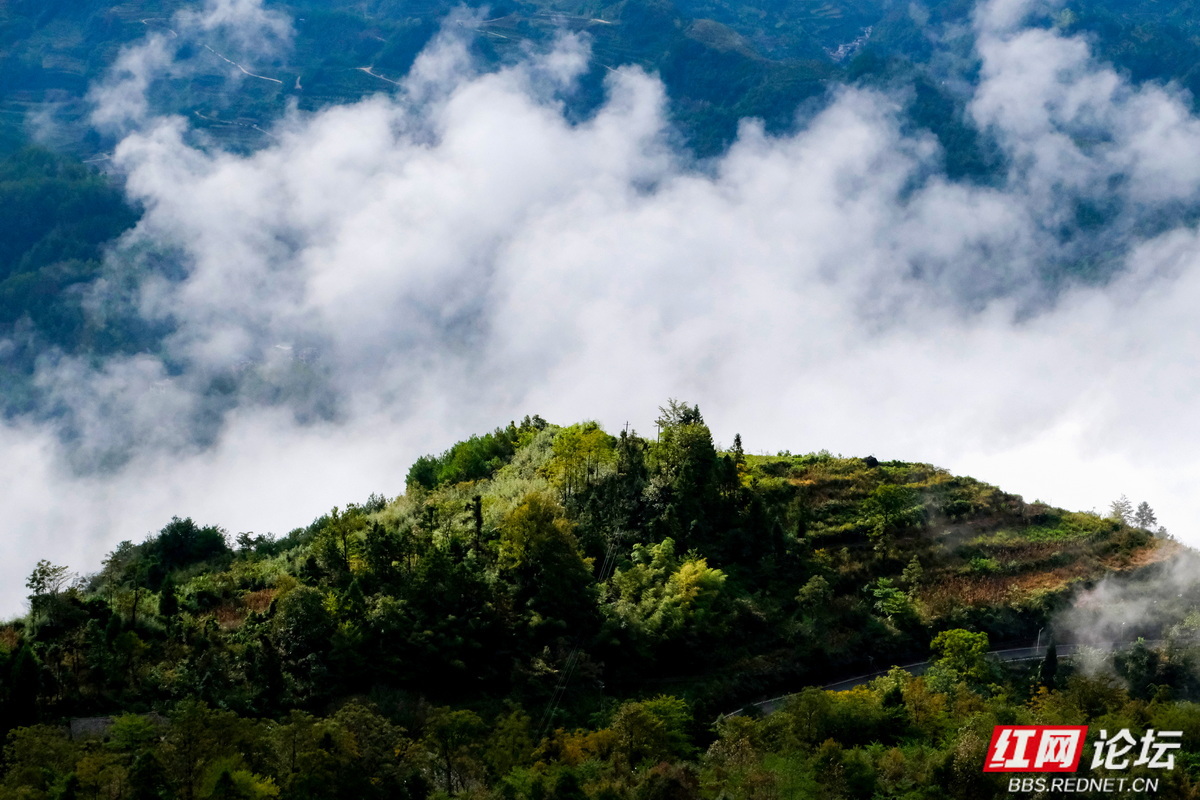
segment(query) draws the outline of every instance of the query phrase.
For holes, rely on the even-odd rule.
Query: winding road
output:
[[[1045,657],[1047,646],[1033,646],[992,650],[987,655],[997,661],[1004,663],[1041,660]],[[1135,642],[1110,642],[1093,644],[1057,644],[1058,658],[1071,658],[1084,649],[1109,652],[1131,645]],[[868,683],[889,673],[894,667],[847,678],[818,687],[828,691],[845,691]],[[738,716],[755,708],[761,716],[778,711],[795,692],[784,695],[744,706],[725,716]],[[923,675],[931,665],[931,661],[922,661],[906,665],[900,665],[899,668],[915,676]],[[1145,640],[1145,644],[1151,647],[1164,645],[1164,640]]]

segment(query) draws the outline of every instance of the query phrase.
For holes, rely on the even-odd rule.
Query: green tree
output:
[[[365,536],[363,532],[367,525],[365,517],[357,507],[351,505],[343,512],[335,507],[324,517],[314,544],[314,548],[321,566],[332,575],[340,586],[345,587],[352,578],[352,569],[360,554]]]
[[[149,749],[157,742],[161,734],[159,726],[145,716],[127,713],[116,717],[108,731],[108,744],[111,749],[128,754],[136,754]]]
[[[1157,523],[1157,518],[1152,509],[1146,501],[1142,501],[1138,506],[1134,516],[1134,524],[1139,528],[1146,530],[1151,530]]]
[[[232,712],[210,708],[206,703],[191,698],[178,702],[168,715],[169,721],[157,751],[167,775],[173,797],[185,800],[207,796],[223,770],[229,771],[240,793],[245,787],[237,780],[244,760],[257,758],[263,744],[256,723],[239,717]]]
[[[426,763],[417,755],[418,745],[405,735],[405,731],[384,718],[375,708],[359,701],[352,701],[341,707],[329,722],[342,732],[338,739],[343,744],[337,772],[340,796],[360,800],[401,800],[423,796],[425,781],[420,772]]]
[[[1152,686],[1157,678],[1161,660],[1159,654],[1150,648],[1143,639],[1139,638],[1132,646],[1117,653],[1113,660],[1117,673],[1126,680],[1130,695],[1137,699],[1148,700],[1152,694]]]
[[[893,580],[886,577],[880,577],[868,588],[875,599],[874,608],[878,613],[890,619],[900,616],[907,616],[912,614],[912,605],[907,595],[900,589],[893,585]]]
[[[992,668],[987,659],[989,644],[987,633],[977,633],[962,629],[951,629],[940,633],[933,638],[930,647],[934,657],[933,664],[952,675],[977,684],[987,683],[992,677]]]
[[[832,589],[826,579],[819,574],[809,579],[798,591],[795,599],[803,612],[817,615],[827,609],[827,605],[833,595]]]
[[[18,727],[9,734],[4,752],[6,768],[0,781],[0,785],[12,798],[45,798],[54,785],[72,773],[79,756],[77,744],[71,741],[65,728],[54,725],[31,725],[26,727]]]
[[[1053,637],[1050,638],[1046,653],[1040,665],[1039,674],[1040,683],[1048,689],[1052,691],[1057,688],[1058,659],[1056,643]]]
[[[558,620],[563,633],[571,629],[576,635],[586,633],[596,622],[596,593],[590,569],[579,551],[577,542],[561,508],[545,495],[535,493],[527,496],[500,524],[500,566],[516,585],[518,601],[542,620]]]
[[[1132,523],[1134,510],[1131,501],[1124,494],[1110,504],[1110,518],[1127,525]]]
[[[293,702],[304,704],[324,695],[332,688],[328,682],[327,656],[336,627],[335,621],[326,606],[324,595],[313,587],[301,586],[287,593],[278,603],[277,612],[271,623],[271,641],[280,653],[280,664]]]
[[[659,509],[660,529],[687,548],[699,547],[712,544],[714,522],[722,518],[721,506],[719,461],[709,428],[705,424],[697,406],[688,406],[671,399],[667,406],[660,408],[661,416],[655,421],[659,428],[658,440],[651,446],[649,462],[651,473],[651,495]]]
[[[589,800],[588,795],[584,791],[576,772],[570,768],[560,770],[554,783],[553,789],[545,800]]]
[[[918,556],[914,555],[902,572],[901,581],[906,588],[910,598],[915,598],[918,590],[924,580],[925,575],[923,567]]]
[[[555,436],[553,443],[554,458],[548,467],[566,496],[570,496],[592,482],[601,470],[609,469],[616,459],[614,438],[602,430],[597,422],[586,422],[561,429]]]
[[[26,587],[31,590],[33,598],[49,595],[57,594],[70,579],[69,569],[65,566],[57,566],[42,558],[37,564],[26,583]]]
[[[693,720],[685,701],[666,695],[643,701],[632,701],[622,704],[615,713],[609,727],[615,735],[614,759],[616,764],[627,771],[631,771],[643,765],[689,757],[693,750],[688,731]]]
[[[71,773],[63,780],[51,791],[50,796],[51,800],[79,800],[82,794],[81,782],[75,773]]]
[[[919,497],[915,491],[908,487],[891,484],[882,484],[872,491],[863,505],[870,527],[868,532],[876,550],[881,552],[889,548],[894,534],[901,529],[918,523],[923,518],[923,509]]]
[[[225,768],[220,772],[212,789],[207,796],[211,800],[245,800],[245,796],[240,792],[229,769]]]
[[[9,692],[8,714],[5,723],[12,726],[32,725],[37,718],[38,700],[41,692],[42,678],[42,666],[33,649],[24,643],[18,650],[10,665],[8,686]]]
[[[416,553],[412,540],[413,533],[411,523],[405,523],[396,527],[387,526],[377,521],[372,521],[366,528],[362,546],[362,553],[367,569],[378,583],[386,587],[397,586],[400,582],[403,575],[411,570],[411,560]]]
[[[724,607],[726,575],[722,570],[710,567],[705,559],[690,555],[680,560],[675,554],[675,542],[669,538],[656,545],[635,545],[631,557],[632,565],[613,574],[609,589],[607,610],[646,640],[656,646],[667,646],[672,638],[686,634],[706,637],[710,640],[724,632],[726,620]]]
[[[161,582],[164,573],[206,560],[228,555],[231,551],[226,541],[225,532],[217,526],[199,526],[190,517],[183,519],[175,517],[163,527],[157,536],[147,541],[143,548],[144,559],[156,565],[147,578],[152,586]]]
[[[532,738],[532,718],[519,707],[514,707],[506,714],[497,718],[493,725],[491,733],[488,738],[486,750],[486,759],[494,775],[501,777],[507,775],[515,768],[525,766],[532,762],[535,743]]]
[[[486,730],[483,720],[474,712],[467,710],[455,710],[443,707],[433,709],[429,716],[423,741],[434,760],[436,767],[435,772],[442,790],[449,793],[457,792],[480,780],[482,764],[480,759]]]
[[[169,620],[174,618],[179,613],[179,604],[174,581],[170,574],[164,577],[163,582],[160,588],[159,607],[159,614]]]
[[[128,780],[130,800],[164,800],[167,796],[167,778],[166,773],[161,763],[155,754],[151,752],[142,752],[135,757],[130,768]]]
[[[30,606],[30,621],[35,628],[45,625],[57,626],[63,622],[63,616],[69,616],[67,604],[63,602],[62,590],[71,577],[67,567],[54,565],[44,559],[39,561],[26,583],[26,587],[32,592],[29,596]]]

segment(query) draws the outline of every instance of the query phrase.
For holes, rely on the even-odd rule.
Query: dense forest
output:
[[[111,243],[136,223],[138,215],[112,180],[76,159],[34,145],[5,152],[0,148],[0,414],[6,417],[38,411],[39,390],[32,376],[39,361],[56,350],[84,354],[100,354],[141,348],[157,333],[130,318],[102,319],[86,312],[89,291],[102,273],[105,255]]]
[[[1153,512],[1118,503],[1108,517],[1053,508],[926,464],[815,454],[752,455],[739,439],[719,450],[697,407],[673,401],[661,410],[653,440],[588,422],[562,427],[533,416],[420,459],[410,468],[403,495],[339,507],[285,536],[239,533],[177,517],[142,542],[122,541],[95,574],[76,577],[45,559],[29,577],[29,613],[0,627],[1,721],[8,734],[0,798],[28,798],[569,798],[984,797],[1001,790],[1001,780],[980,771],[992,724],[1035,721],[1183,730],[1184,754],[1198,740],[1200,598],[1183,592],[1116,652],[1001,666],[985,654],[1001,643],[1031,644],[1083,588],[1103,579],[1155,583],[1162,569],[1188,554],[1153,526]],[[926,658],[933,666],[920,677],[896,670],[845,693],[803,687]],[[1192,797],[1200,760],[1185,754],[1178,768],[1164,774],[1163,797]],[[766,717],[734,712],[752,700],[797,692]]]

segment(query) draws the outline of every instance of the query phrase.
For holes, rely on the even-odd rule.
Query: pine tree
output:
[[[37,700],[41,686],[41,667],[32,649],[27,645],[22,645],[11,664],[8,684],[10,688],[10,700],[6,722],[17,726],[30,725],[36,721],[37,711]]]
[[[61,784],[52,791],[51,798],[54,800],[76,800],[80,797],[81,789],[80,781],[75,773],[71,773]]]
[[[1058,668],[1058,661],[1056,644],[1053,638],[1051,638],[1047,648],[1046,654],[1041,666],[1041,683],[1048,689],[1052,691],[1056,688],[1056,679]]]
[[[236,784],[229,770],[226,767],[220,774],[209,796],[210,800],[236,800],[243,797]]]
[[[164,768],[157,758],[151,752],[142,752],[135,758],[129,772],[128,784],[130,800],[159,800],[163,798],[167,780]]]
[[[573,770],[565,770],[559,774],[555,783],[553,792],[550,796],[550,800],[587,800],[588,796],[583,790],[577,776]]]
[[[1124,493],[1119,499],[1112,502],[1110,506],[1110,518],[1127,525],[1131,523],[1133,512],[1133,506]]]
[[[164,579],[160,588],[159,609],[160,615],[169,620],[174,618],[178,613],[179,609],[179,605],[174,582],[169,572]]]
[[[1146,501],[1142,501],[1138,506],[1134,518],[1134,522],[1137,527],[1146,530],[1151,530],[1157,523],[1157,518],[1150,506]]]
[[[901,576],[901,580],[909,593],[910,597],[915,595],[917,590],[924,579],[924,571],[918,556],[914,555],[903,571]]]

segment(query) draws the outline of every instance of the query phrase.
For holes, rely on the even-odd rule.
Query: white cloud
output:
[[[98,130],[117,135],[126,134],[149,122],[152,115],[148,94],[155,81],[217,70],[235,81],[252,74],[224,53],[251,64],[271,61],[290,46],[292,31],[291,23],[283,14],[263,8],[262,0],[205,0],[200,8],[178,10],[162,28],[160,19],[141,20],[145,24],[155,23],[156,27],[142,41],[123,47],[105,79],[92,88],[89,97],[93,105],[92,122]],[[189,58],[182,57],[183,45],[197,44],[196,53]]]
[[[954,183],[938,176],[935,140],[904,132],[895,102],[875,92],[842,90],[807,128],[777,139],[748,122],[728,154],[699,168],[669,147],[662,86],[632,67],[610,75],[608,102],[587,123],[568,124],[559,101],[586,57],[576,39],[491,75],[473,69],[456,24],[422,57],[397,93],[280,121],[273,144],[250,156],[195,149],[181,119],[151,117],[136,101],[138,85],[97,97],[113,118],[138,121],[115,155],[146,215],[115,258],[114,271],[152,251],[181,254],[186,280],[149,274],[140,282],[138,313],[176,322],[162,362],[147,354],[94,367],[64,358],[47,362],[39,375],[89,459],[127,458],[116,471],[72,475],[53,431],[27,424],[1,428],[11,473],[0,498],[22,543],[8,564],[0,608],[16,609],[20,580],[41,556],[89,569],[119,539],[140,537],[179,513],[237,530],[285,531],[340,503],[402,490],[404,471],[416,456],[531,412],[564,422],[587,418],[650,430],[655,407],[671,395],[699,403],[721,441],[740,431],[749,450],[830,450],[934,462],[1067,507],[1102,507],[1122,492],[1149,500],[1172,531],[1193,539],[1199,506],[1184,478],[1200,467],[1200,426],[1188,408],[1200,385],[1190,361],[1200,330],[1191,306],[1200,292],[1197,233],[1184,226],[1141,241],[1131,231],[1176,203],[1195,204],[1200,181],[1196,121],[1171,90],[1130,86],[1091,57],[1082,41],[1015,26],[1016,12],[992,3],[978,17],[982,78],[970,110],[1012,157],[1013,170],[998,188]],[[1106,287],[1069,286],[1051,305],[1039,277],[1046,264],[1067,264],[1082,245],[1060,240],[1060,224],[1075,203],[1103,196],[1116,185],[1121,275]]]

